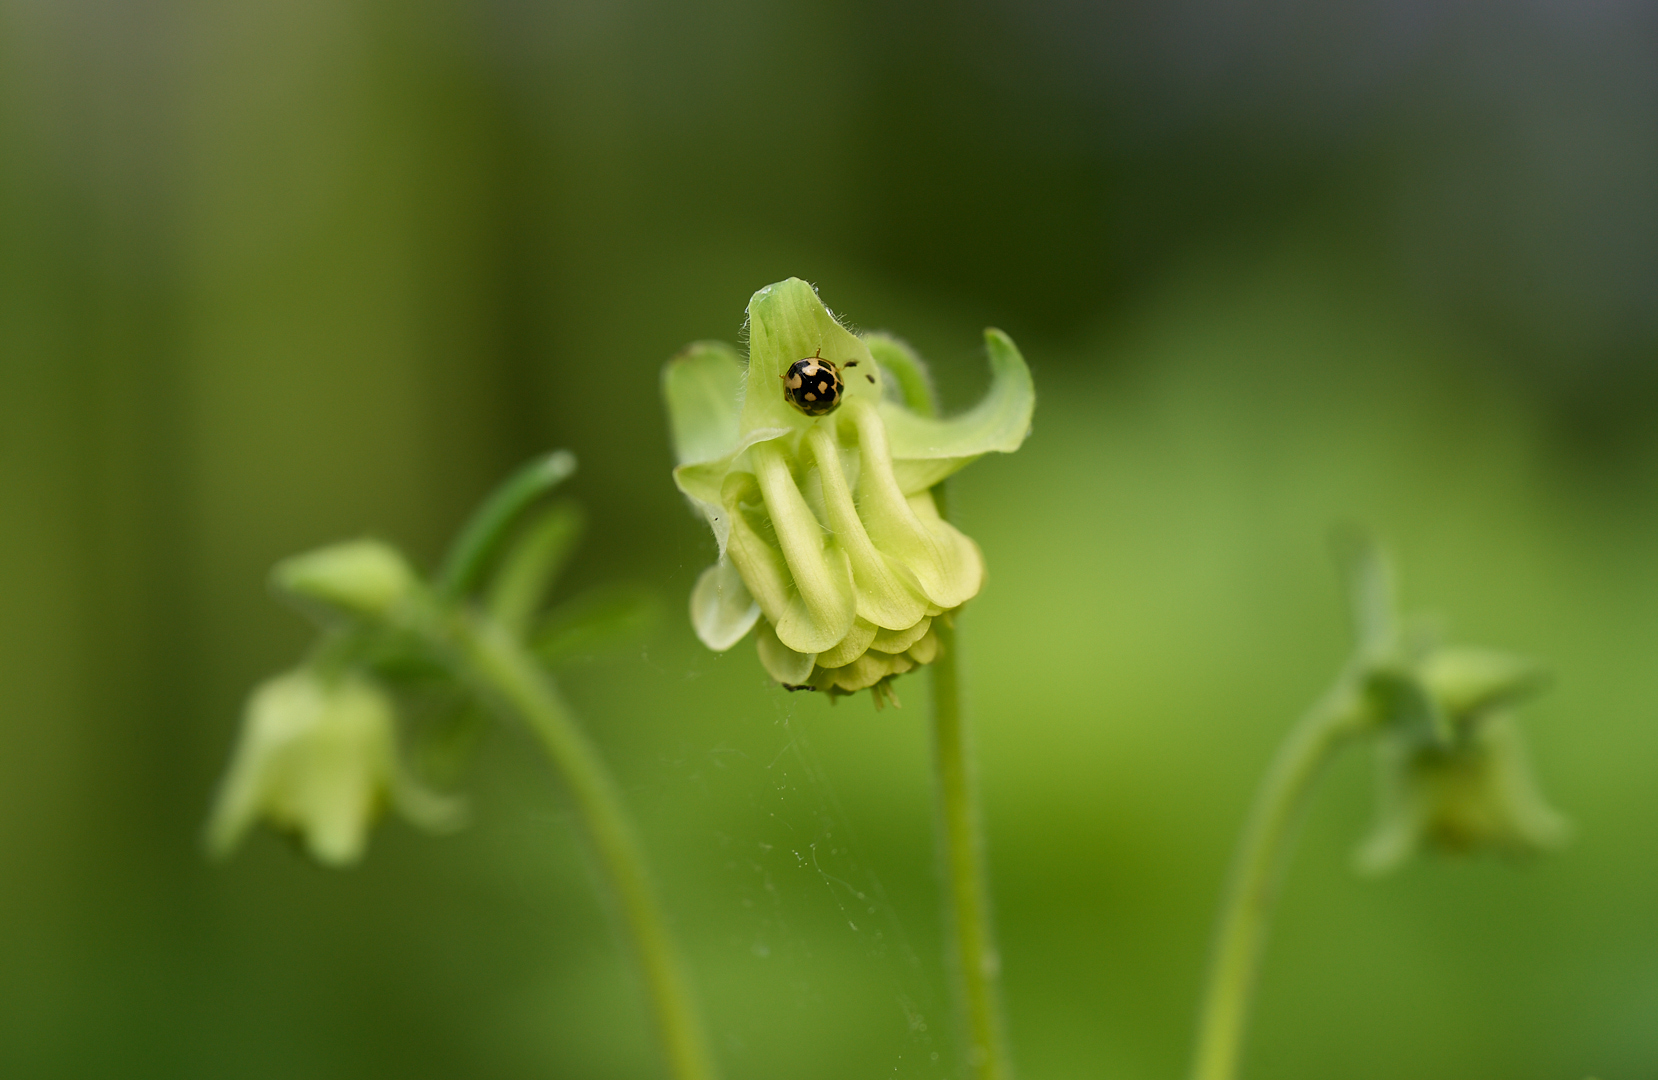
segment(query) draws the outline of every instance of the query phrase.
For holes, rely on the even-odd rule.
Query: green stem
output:
[[[966,1037],[967,1075],[975,1080],[1005,1080],[1012,1075],[1001,1008],[999,978],[1000,961],[994,938],[985,867],[970,732],[962,701],[959,652],[955,629],[942,617],[933,623],[942,650],[933,664],[933,739],[940,838],[946,887],[949,930],[955,953],[956,996]]]
[[[595,748],[575,722],[537,661],[503,626],[485,617],[461,618],[449,628],[464,675],[501,708],[522,720],[538,738],[569,789],[581,824],[616,901],[646,987],[658,1036],[673,1080],[713,1080],[716,1073],[686,974],[648,871],[643,851],[623,805],[620,792]]]
[[[1345,678],[1300,721],[1280,747],[1259,792],[1238,848],[1217,930],[1201,1011],[1192,1080],[1236,1080],[1249,1008],[1265,938],[1293,834],[1317,777],[1340,749],[1365,723],[1351,677]]]

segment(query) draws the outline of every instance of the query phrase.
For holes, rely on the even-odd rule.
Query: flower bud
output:
[[[278,564],[272,572],[272,581],[279,589],[301,600],[319,603],[330,609],[361,616],[380,616],[413,591],[417,584],[417,576],[400,553],[388,544],[373,539],[361,539],[336,544],[289,558]]]
[[[708,520],[720,549],[719,560],[699,578],[690,598],[693,625],[706,646],[723,652],[759,624],[757,643],[762,665],[781,684],[845,693],[869,688],[933,659],[939,650],[932,624],[977,594],[986,573],[978,545],[941,517],[929,488],[986,452],[1016,450],[1028,432],[1034,396],[1028,371],[1014,344],[997,330],[986,331],[994,382],[983,403],[960,417],[943,420],[909,407],[903,396],[926,389],[921,362],[891,338],[877,339],[883,353],[903,357],[901,380],[875,359],[868,341],[843,328],[805,281],[790,279],[758,291],[750,302],[748,363],[728,346],[699,342],[669,362],[662,378],[679,463],[675,481]]]
[[[337,867],[360,859],[370,825],[388,803],[418,824],[435,829],[456,823],[461,809],[456,802],[423,790],[408,776],[398,761],[393,706],[385,692],[369,679],[351,673],[329,678],[305,668],[269,680],[254,690],[247,705],[240,738],[208,824],[207,843],[214,856],[228,855],[258,818],[298,835],[312,858]]]

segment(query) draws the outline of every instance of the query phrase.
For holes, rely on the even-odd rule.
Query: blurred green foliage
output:
[[[1443,609],[1459,635],[1549,661],[1556,686],[1522,717],[1545,789],[1575,823],[1575,845],[1535,865],[1427,861],[1381,884],[1352,877],[1347,857],[1369,823],[1371,774],[1356,759],[1330,775],[1289,878],[1246,1070],[1279,1077],[1643,1077],[1658,1064],[1658,664],[1658,448],[1652,444],[1656,147],[1649,10],[1265,6],[1246,21],[1219,3],[1086,11],[1081,5],[604,5],[27,3],[5,0],[0,23],[0,1073],[33,1077],[647,1076],[652,1058],[640,1011],[557,792],[525,739],[495,738],[468,778],[478,824],[442,841],[386,826],[357,871],[320,872],[266,834],[224,868],[203,863],[196,839],[247,688],[295,656],[308,630],[264,594],[266,570],[281,556],[341,537],[380,534],[431,561],[473,500],[532,451],[569,445],[584,463],[572,487],[592,519],[567,589],[623,580],[657,592],[667,615],[642,648],[574,650],[566,689],[630,789],[733,1077],[944,1076],[948,1055],[920,680],[900,684],[903,712],[777,693],[747,650],[707,654],[677,612],[713,545],[674,491],[655,383],[661,362],[688,339],[732,337],[754,287],[800,273],[864,329],[892,328],[933,359],[953,405],[977,398],[980,327],[999,324],[1024,347],[1040,392],[1034,437],[1016,457],[982,462],[952,495],[964,529],[984,546],[991,581],[965,617],[1013,1037],[1027,1077],[1179,1075],[1228,848],[1269,749],[1344,654],[1343,616],[1321,541],[1334,520],[1368,521],[1396,551],[1410,606]]]

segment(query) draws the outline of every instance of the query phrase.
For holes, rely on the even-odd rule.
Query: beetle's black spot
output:
[[[872,385],[876,381],[874,376],[870,374],[866,374],[866,378]]]

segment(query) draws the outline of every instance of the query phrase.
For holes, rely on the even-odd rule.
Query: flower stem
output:
[[[717,1075],[684,968],[648,871],[643,851],[625,809],[617,786],[595,748],[571,716],[548,677],[520,641],[495,621],[482,617],[461,619],[450,627],[463,674],[501,708],[524,722],[541,742],[572,796],[579,820],[617,905],[647,990],[657,1034],[673,1080],[712,1080]]]
[[[999,956],[995,943],[986,876],[970,732],[962,701],[959,651],[955,629],[942,618],[934,622],[942,650],[933,664],[933,736],[940,842],[947,897],[947,919],[955,956],[956,997],[965,1034],[968,1075],[973,1080],[1005,1080],[1012,1075],[1000,999]]]
[[[1200,1014],[1192,1080],[1236,1080],[1250,1004],[1266,934],[1293,835],[1317,777],[1349,739],[1361,731],[1365,721],[1351,676],[1343,678],[1293,729],[1279,749],[1259,791],[1239,844],[1220,916]]]

